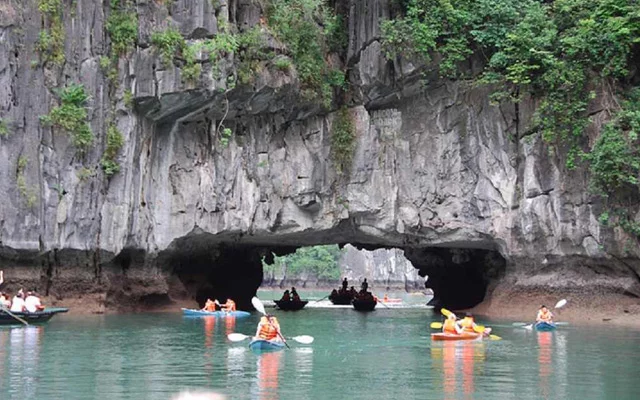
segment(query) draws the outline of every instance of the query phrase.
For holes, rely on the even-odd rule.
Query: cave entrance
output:
[[[181,283],[181,290],[174,290],[170,297],[196,301],[202,307],[208,297],[223,302],[228,298],[234,299],[240,309],[251,309],[250,301],[263,282],[270,287],[326,288],[335,286],[346,275],[357,289],[360,279],[366,277],[376,290],[429,288],[434,296],[430,304],[455,310],[473,307],[483,301],[491,283],[504,274],[507,262],[496,250],[471,248],[419,247],[399,247],[370,244],[328,244],[294,246],[269,243],[216,242],[205,236],[183,237],[164,257],[164,261]],[[355,262],[357,250],[367,250],[371,253],[365,262],[373,269],[373,273],[357,271]],[[426,278],[426,283],[419,281],[419,277]],[[389,273],[395,267],[395,276]],[[283,260],[287,260],[287,265],[283,267]]]

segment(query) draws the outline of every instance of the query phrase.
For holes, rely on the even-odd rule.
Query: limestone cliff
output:
[[[467,307],[484,299],[486,289],[500,282],[515,290],[548,288],[616,291],[640,297],[638,247],[624,232],[599,225],[600,204],[586,191],[588,176],[584,170],[568,171],[536,133],[526,131],[536,102],[499,106],[489,103],[488,89],[438,78],[435,72],[424,75],[407,60],[387,61],[381,52],[379,20],[391,14],[388,0],[362,0],[339,3],[348,23],[348,47],[345,54],[329,56],[346,68],[350,90],[337,96],[328,109],[304,99],[295,67],[285,71],[260,62],[253,65],[256,76],[250,83],[230,85],[238,75],[238,54],[227,52],[216,61],[215,72],[210,59],[198,52],[191,61],[179,57],[166,64],[151,40],[152,32],[174,26],[188,42],[218,36],[222,24],[239,33],[256,25],[267,39],[268,51],[286,54],[261,17],[264,13],[259,2],[219,0],[134,1],[139,30],[132,50],[109,65],[105,58],[113,49],[105,24],[111,11],[106,0],[62,0],[63,63],[44,60],[38,48],[43,28],[51,30],[55,19],[38,10],[38,1],[4,0],[0,5],[0,115],[9,133],[0,137],[0,268],[4,269],[9,291],[25,284],[62,300],[80,293],[99,293],[109,307],[180,299],[236,296],[244,306],[262,280],[260,259],[273,251],[284,254],[306,244],[351,243],[365,249],[400,247],[444,304]],[[39,117],[61,104],[57,90],[78,83],[88,92],[87,119],[96,140],[82,152],[61,129],[44,124]],[[336,170],[331,135],[343,103],[355,128],[355,145],[348,171]],[[124,141],[114,157],[120,170],[109,177],[100,165],[108,148],[108,129],[114,125]],[[184,80],[186,66],[203,66],[194,83]]]

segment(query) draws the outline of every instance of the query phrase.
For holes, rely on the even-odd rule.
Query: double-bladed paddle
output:
[[[295,341],[302,344],[311,344],[314,340],[313,336],[306,335],[297,336],[293,337],[287,339]],[[237,342],[253,337],[239,333],[231,333],[227,335],[227,336],[230,341]]]

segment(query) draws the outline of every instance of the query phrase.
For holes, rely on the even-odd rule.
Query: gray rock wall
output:
[[[367,247],[384,246],[418,250],[435,247],[495,250],[507,261],[507,277],[514,287],[540,285],[536,276],[554,276],[554,270],[581,277],[597,270],[607,271],[596,285],[640,295],[638,252],[636,242],[619,229],[604,228],[596,221],[602,208],[587,190],[588,177],[584,170],[566,171],[561,156],[553,155],[537,133],[526,132],[535,105],[533,101],[522,104],[517,116],[513,106],[494,107],[488,100],[489,89],[438,79],[432,72],[426,86],[410,61],[386,62],[380,51],[379,18],[391,15],[387,0],[350,1],[348,65],[351,88],[348,106],[356,127],[357,142],[349,175],[337,175],[331,160],[330,133],[336,115],[300,100],[296,74],[263,68],[253,85],[227,89],[225,76],[234,73],[232,53],[221,62],[222,78],[215,78],[206,59],[198,84],[182,83],[180,66],[163,67],[149,41],[152,30],[175,25],[190,41],[216,34],[219,19],[242,30],[259,22],[260,8],[250,2],[223,2],[213,11],[209,0],[174,1],[168,8],[152,0],[136,2],[140,25],[137,49],[118,63],[118,87],[110,86],[99,66],[99,57],[107,53],[107,36],[104,29],[107,6],[94,0],[64,1],[65,63],[60,67],[42,65],[34,48],[42,24],[36,3],[11,0],[0,3],[0,118],[8,122],[10,135],[0,138],[0,262],[6,270],[25,264],[40,269],[51,287],[67,265],[82,266],[93,273],[80,278],[105,291],[105,274],[130,274],[116,256],[132,249],[142,253],[133,264],[148,272],[135,279],[143,285],[146,276],[171,277],[173,265],[159,262],[190,238],[198,238],[209,246],[240,244],[270,247],[352,242]],[[56,105],[54,90],[70,83],[82,83],[91,95],[88,111],[96,142],[85,154],[79,154],[66,134],[42,125],[38,119]],[[122,170],[109,180],[97,167],[105,146],[107,119],[112,118],[126,140],[118,158]],[[23,172],[28,191],[36,198],[32,205],[18,187],[18,158],[29,160]],[[235,132],[228,146],[222,146],[216,127],[226,113],[225,125]],[[126,90],[132,91],[137,106],[130,110],[123,101]],[[63,251],[74,256],[56,259],[52,252]],[[413,263],[423,276],[432,268]],[[159,293],[167,293],[167,285],[157,285]],[[570,279],[560,285],[575,285]]]

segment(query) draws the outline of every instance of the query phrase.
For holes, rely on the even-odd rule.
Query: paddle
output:
[[[314,339],[312,336],[306,335],[297,336],[293,337],[287,339],[295,341],[302,344],[309,344],[313,343]],[[227,336],[230,341],[237,342],[253,337],[239,333],[231,333],[227,335]]]
[[[30,325],[26,322],[26,321],[19,317],[15,315],[11,312],[3,305],[1,306],[0,306],[2,310],[3,311],[25,325],[26,326]]]
[[[431,328],[434,329],[442,329],[443,325],[441,322],[432,322],[430,325]]]
[[[251,301],[253,306],[258,311],[265,316],[267,316],[267,314],[263,304],[258,298],[254,296]],[[276,330],[278,335],[284,343],[288,349],[289,348],[290,348],[285,339],[278,330]],[[270,322],[268,323],[273,327],[271,323],[268,318],[266,319]]]
[[[377,304],[381,304],[385,307],[389,309],[391,308],[388,306],[383,302],[379,300],[379,298],[376,299]]]
[[[312,301],[318,302],[323,300],[329,297],[330,295],[331,294],[327,295],[319,299],[315,300]]]

